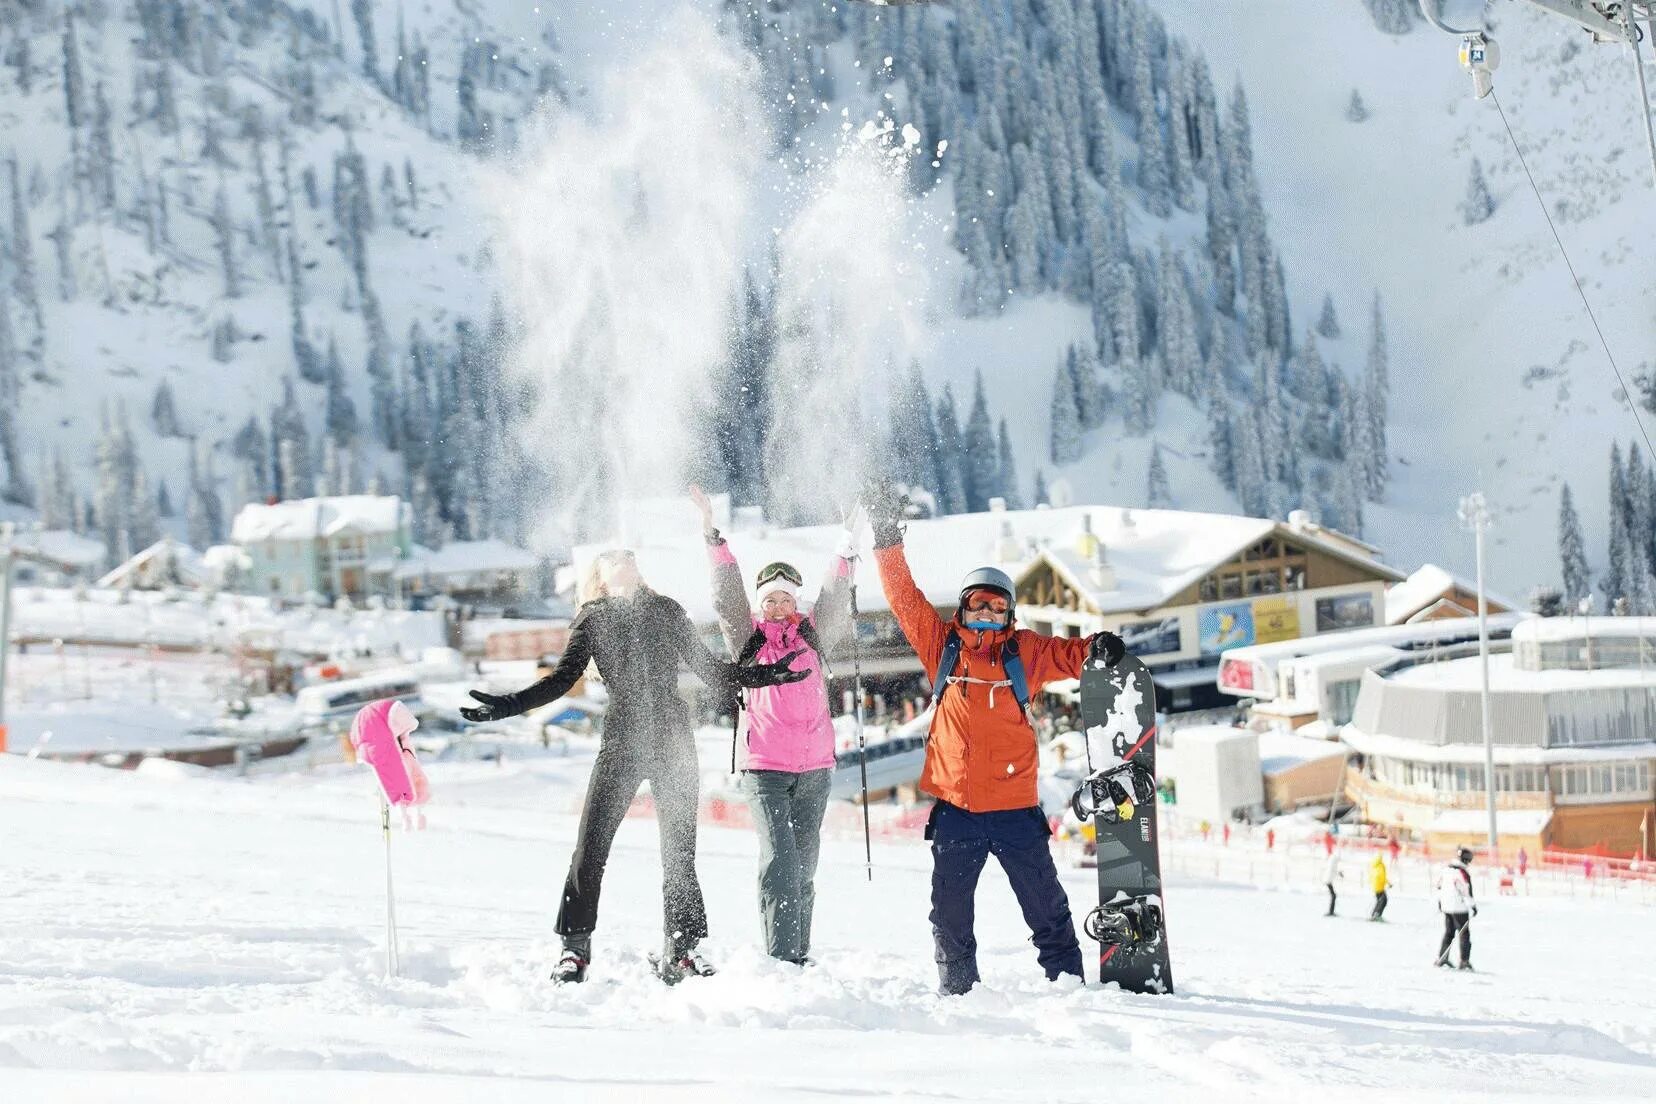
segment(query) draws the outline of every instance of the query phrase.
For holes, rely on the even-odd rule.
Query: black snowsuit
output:
[[[582,605],[572,625],[566,649],[552,673],[517,695],[526,710],[555,700],[570,689],[593,660],[610,696],[599,753],[592,773],[555,929],[561,936],[586,935],[595,929],[601,883],[612,841],[641,782],[648,779],[656,806],[662,858],[666,942],[671,955],[686,952],[708,934],[705,908],[695,869],[699,774],[688,709],[676,690],[681,660],[716,691],[731,692],[730,665],[716,658],[702,642],[679,603],[646,589],[630,599],[602,597]]]

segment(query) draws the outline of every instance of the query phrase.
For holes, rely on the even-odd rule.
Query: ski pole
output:
[[[400,965],[397,945],[398,941],[395,915],[391,855],[391,841],[389,805],[382,791],[379,797],[380,811],[385,849],[387,900],[386,970],[388,978],[398,976]]]
[[[855,707],[854,712],[857,729],[862,806],[865,840],[865,870],[868,881],[872,882],[871,836],[868,803],[868,788],[866,766],[866,745],[863,718],[863,690],[860,666],[860,643],[858,636],[856,586],[857,557],[852,557],[849,593],[854,680]]]

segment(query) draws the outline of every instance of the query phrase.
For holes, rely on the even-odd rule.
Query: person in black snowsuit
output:
[[[695,869],[695,853],[699,773],[688,708],[677,692],[679,664],[686,663],[710,688],[733,697],[735,690],[798,681],[810,672],[788,670],[796,651],[772,663],[741,667],[717,659],[703,643],[680,604],[643,586],[631,552],[608,552],[598,557],[588,591],[600,592],[582,605],[572,623],[567,646],[553,671],[522,691],[500,695],[471,691],[481,706],[460,710],[467,721],[484,722],[515,716],[553,701],[569,691],[593,661],[609,692],[609,703],[556,924],[564,952],[552,978],[560,982],[583,982],[591,956],[591,936],[596,924],[601,883],[612,841],[641,782],[649,780],[656,807],[664,875],[665,949],[658,965],[665,980],[713,972],[696,948],[707,933],[705,908]]]

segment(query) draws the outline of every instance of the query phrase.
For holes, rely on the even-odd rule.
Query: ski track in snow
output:
[[[419,1100],[547,1098],[802,1099],[846,1095],[938,1100],[1066,1100],[1130,1086],[1191,1098],[1456,1098],[1523,1093],[1633,1099],[1656,1094],[1656,1026],[1647,1004],[1656,968],[1645,951],[1651,910],[1530,898],[1489,900],[1474,927],[1475,961],[1490,972],[1465,976],[1429,967],[1440,927],[1427,899],[1400,895],[1382,926],[1355,919],[1368,896],[1344,886],[1342,918],[1324,920],[1320,886],[1285,892],[1176,878],[1168,888],[1170,938],[1184,989],[1168,999],[1042,981],[1003,875],[990,868],[978,894],[983,986],[963,999],[938,998],[926,917],[929,860],[920,841],[878,845],[874,883],[863,881],[860,839],[827,839],[817,905],[817,966],[800,972],[761,954],[754,896],[756,842],[748,832],[703,828],[699,857],[720,974],[665,990],[644,958],[661,937],[655,823],[629,819],[612,854],[590,983],[561,990],[544,979],[558,947],[551,927],[588,761],[578,757],[506,765],[432,763],[431,829],[393,837],[405,976],[384,978],[382,845],[366,772],[342,767],[249,781],[197,774],[131,774],[0,757],[0,820],[10,875],[0,917],[0,1088],[9,1100],[356,1099],[388,1092]],[[1078,916],[1095,891],[1091,870],[1062,871]]]

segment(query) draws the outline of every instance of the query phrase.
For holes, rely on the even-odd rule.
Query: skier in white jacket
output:
[[[1456,861],[1446,864],[1439,873],[1436,885],[1438,907],[1445,920],[1444,933],[1435,965],[1448,966],[1450,951],[1458,934],[1460,960],[1458,969],[1471,970],[1470,957],[1471,945],[1469,919],[1477,913],[1471,878],[1467,868],[1473,859],[1473,852],[1467,848],[1460,848]]]
[[[1329,895],[1328,911],[1325,915],[1331,917],[1335,915],[1336,895],[1336,883],[1340,876],[1340,853],[1337,848],[1329,853],[1325,869],[1325,875],[1324,879]]]

